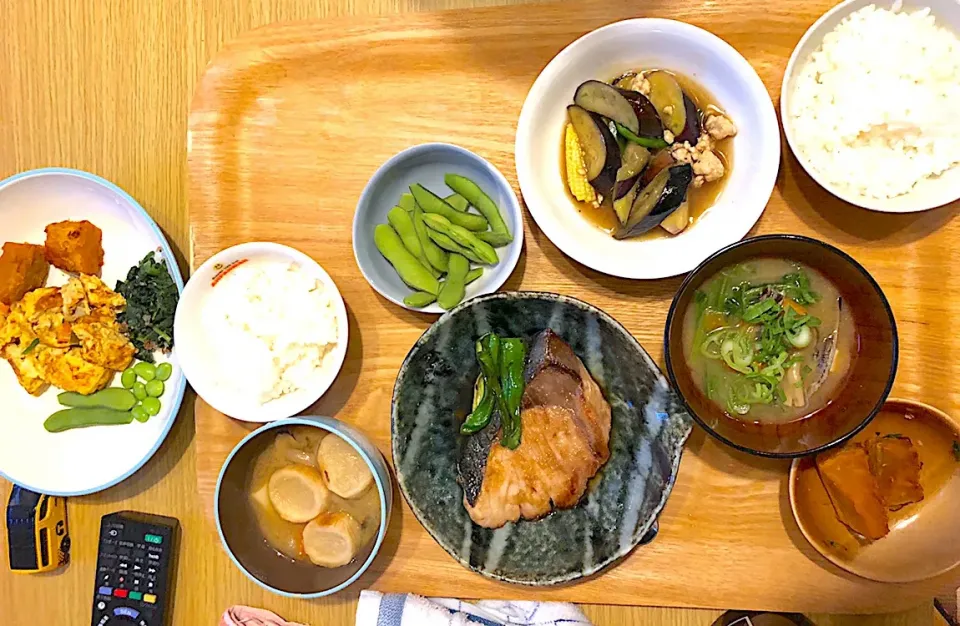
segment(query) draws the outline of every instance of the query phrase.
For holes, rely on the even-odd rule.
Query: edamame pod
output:
[[[418,237],[411,214],[397,206],[390,210],[387,215],[388,221],[400,237],[407,250],[416,257],[425,268],[431,272],[436,279],[440,274],[429,263],[426,257]]]
[[[428,235],[429,230],[424,223],[423,218],[424,213],[420,207],[414,204],[413,220],[415,229],[429,264],[435,269],[442,273],[447,272],[448,262],[448,254],[437,245]]]
[[[484,272],[483,268],[474,268],[467,273],[465,280],[465,284],[468,285],[480,278]]]
[[[488,220],[480,215],[458,211],[443,200],[419,184],[413,184],[410,189],[417,203],[425,213],[440,215],[456,225],[471,231],[483,231],[488,229]]]
[[[443,216],[436,214],[424,214],[424,220],[427,227],[446,235],[455,242],[471,250],[486,264],[495,265],[499,260],[497,253],[491,245],[478,238],[475,233],[453,223]]]
[[[105,408],[69,408],[55,412],[45,420],[44,427],[48,432],[57,433],[76,428],[100,425],[108,425],[129,424],[134,420],[131,411],[121,411]]]
[[[446,277],[441,286],[437,299],[437,303],[445,310],[449,310],[453,308],[462,301],[465,295],[465,280],[470,268],[469,261],[464,257],[458,254],[452,254],[449,260],[449,270]]]
[[[408,212],[413,212],[416,205],[415,201],[411,193],[405,191],[400,197],[398,204],[402,209]]]
[[[454,193],[442,199],[457,210],[463,212],[468,211],[469,203],[464,197],[456,193]]]
[[[137,403],[137,399],[131,391],[121,388],[107,388],[90,395],[84,395],[73,392],[63,392],[58,395],[58,401],[62,406],[84,408],[105,408],[120,411],[129,411]]]
[[[390,225],[382,224],[376,226],[374,236],[375,244],[380,252],[391,264],[405,283],[414,289],[435,294],[439,293],[439,283],[436,277],[420,263],[420,261],[407,250],[398,234]]]
[[[478,185],[466,177],[450,173],[445,175],[445,183],[458,194],[463,197],[485,217],[489,224],[492,231],[509,237],[508,243],[512,240],[512,236],[497,206],[490,197],[486,195]]]
[[[453,253],[459,254],[476,263],[483,263],[482,259],[471,250],[457,243],[447,236],[430,228],[427,228],[428,237],[437,245],[443,249]]]
[[[419,291],[405,297],[403,301],[405,305],[412,307],[419,308],[425,307],[436,301],[437,296],[427,292]]]
[[[477,237],[495,247],[502,247],[507,245],[513,241],[512,236],[506,233],[501,233],[493,231],[483,231],[485,232],[476,233]]]

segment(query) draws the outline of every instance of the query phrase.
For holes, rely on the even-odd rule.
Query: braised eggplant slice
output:
[[[686,122],[686,109],[684,105],[683,92],[675,78],[667,72],[661,71],[649,72],[646,77],[650,84],[650,94],[649,98],[656,110],[664,127],[676,136],[683,132]]]
[[[638,135],[644,137],[653,137],[662,139],[663,135],[663,126],[659,115],[656,109],[650,100],[640,92],[628,90],[620,89],[619,93],[630,102],[638,119],[639,125]]]
[[[684,163],[665,168],[637,195],[626,221],[614,234],[615,239],[623,239],[640,235],[656,227],[682,205],[693,177],[692,166]]]
[[[574,103],[588,111],[607,118],[624,126],[636,134],[641,126],[632,105],[616,88],[597,80],[588,80],[580,85],[574,94]]]
[[[598,115],[588,113],[603,139],[606,151],[603,167],[598,175],[590,179],[590,183],[602,197],[602,203],[607,203],[608,198],[612,201],[617,179],[617,173],[621,165],[621,152],[620,147],[615,137],[608,128],[604,120]]]
[[[618,194],[622,185],[629,185],[623,195],[614,200],[613,207],[616,215],[621,225],[627,221],[632,206],[640,189],[639,176],[632,179],[618,183],[617,188]]]
[[[702,115],[696,105],[688,95],[684,92],[683,96],[686,118],[684,129],[675,139],[675,143],[682,143],[687,142],[692,146],[696,145],[702,131]]]
[[[628,142],[621,152],[621,165],[617,172],[616,179],[618,182],[627,180],[635,177],[641,173],[646,166],[650,157],[650,153],[648,149],[638,144],[632,142]]]
[[[638,181],[638,176],[635,176],[628,179],[616,182],[614,194],[613,196],[616,201],[624,197],[628,192]],[[632,205],[632,200],[630,204]]]
[[[653,154],[646,168],[643,172],[641,178],[641,185],[646,186],[664,169],[677,163],[676,162],[669,149],[663,149]]]
[[[606,163],[608,149],[602,129],[595,122],[589,112],[576,105],[569,105],[566,111],[582,146],[587,179],[592,180],[600,175]]]
[[[690,209],[688,200],[684,200],[684,202],[671,214],[661,222],[660,227],[673,235],[677,235],[686,229],[690,222]]]

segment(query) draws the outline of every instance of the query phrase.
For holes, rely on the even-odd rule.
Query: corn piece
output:
[[[565,158],[567,182],[569,188],[574,197],[579,201],[593,203],[597,202],[596,192],[589,182],[586,176],[586,169],[582,149],[577,135],[572,124],[568,123],[565,132]]]

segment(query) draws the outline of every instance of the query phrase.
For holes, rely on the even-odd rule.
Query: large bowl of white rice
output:
[[[781,115],[786,137],[798,161],[816,182],[843,201],[877,211],[899,213],[923,211],[960,199],[960,114],[960,2],[956,0],[904,0],[891,3],[866,0],[846,0],[821,17],[803,36],[788,62],[781,93]]]

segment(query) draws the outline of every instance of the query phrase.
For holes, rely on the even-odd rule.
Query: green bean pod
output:
[[[477,237],[475,233],[455,224],[438,214],[424,214],[424,220],[427,227],[446,235],[455,242],[471,250],[486,264],[494,265],[498,263],[499,259],[495,249],[489,244]]]
[[[476,233],[476,236],[487,243],[496,248],[505,246],[512,242],[513,238],[507,233],[503,233],[492,231],[483,231],[485,232]]]
[[[470,268],[469,261],[464,257],[458,254],[452,254],[449,260],[449,270],[445,279],[441,285],[437,300],[438,305],[445,310],[449,310],[453,308],[462,301],[465,295],[465,280]]]
[[[426,257],[415,228],[412,216],[398,206],[389,211],[387,217],[389,223],[399,235],[404,245],[410,253],[414,255],[437,279],[441,275],[433,268]]]
[[[480,278],[483,274],[484,271],[483,268],[474,268],[469,271],[466,276],[465,280],[465,284],[468,285]]]
[[[500,377],[501,397],[503,401],[501,445],[509,449],[515,449],[519,446],[521,439],[521,399],[525,388],[524,373],[526,354],[526,348],[522,339],[512,338],[503,338],[500,343]]]
[[[452,223],[471,231],[482,231],[487,230],[489,224],[486,218],[477,214],[458,211],[443,200],[419,184],[413,184],[410,189],[417,203],[426,213],[440,215],[444,217]]]
[[[405,191],[400,197],[398,204],[402,209],[408,212],[412,213],[416,205],[416,203],[411,193]]]
[[[44,427],[48,432],[55,433],[77,428],[100,425],[110,425],[129,424],[134,420],[131,411],[121,411],[99,407],[97,408],[69,408],[58,411],[49,416],[44,423]]]
[[[376,226],[374,236],[375,244],[380,252],[392,265],[404,283],[414,289],[435,294],[439,293],[439,282],[427,268],[422,265],[419,260],[407,250],[398,234],[390,225],[382,224]]]
[[[469,202],[462,196],[456,193],[454,193],[442,199],[448,204],[458,211],[465,212],[469,206]]]
[[[484,261],[470,249],[460,245],[447,236],[433,229],[427,228],[427,235],[439,247],[452,253],[459,254],[476,263],[483,263]]]
[[[430,230],[426,226],[423,219],[424,214],[422,210],[418,205],[414,204],[413,219],[415,230],[420,241],[426,257],[430,265],[435,269],[442,273],[446,273],[448,266],[448,256],[447,252],[440,248],[428,235]]]
[[[64,406],[79,408],[103,408],[121,411],[129,411],[137,403],[137,399],[131,391],[121,388],[108,388],[89,395],[84,395],[73,392],[62,392],[57,397],[59,403]]]
[[[465,177],[450,173],[445,175],[445,183],[458,194],[462,196],[486,218],[492,231],[509,237],[508,243],[512,240],[512,236],[496,204],[476,183]]]
[[[420,308],[428,306],[437,300],[437,295],[431,294],[427,292],[419,291],[406,296],[403,301],[405,305],[416,308]],[[442,284],[441,286],[441,294],[442,292]]]

